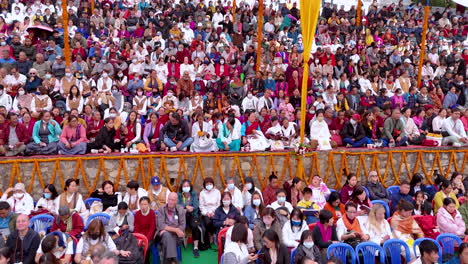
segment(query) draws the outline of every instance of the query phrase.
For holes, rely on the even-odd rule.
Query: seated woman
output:
[[[133,213],[128,210],[128,205],[124,202],[120,202],[117,206],[117,211],[111,214],[111,217],[108,224],[106,226],[106,232],[110,234],[114,239],[122,232],[126,230],[133,233],[135,225],[134,224],[135,221]]]
[[[123,146],[127,148],[127,150],[131,148],[133,144],[138,144],[141,140],[141,130],[142,130],[140,122],[136,121],[138,120],[138,113],[135,111],[133,111],[129,113],[127,122],[125,124],[123,131],[124,138],[123,141]]]
[[[287,200],[286,195],[286,191],[283,189],[278,189],[276,192],[276,201],[275,201],[268,206],[272,208],[275,210],[282,208],[286,208],[288,212],[287,211],[288,216],[293,210],[294,209],[292,205]]]
[[[58,213],[58,210],[61,206],[66,205],[71,209],[81,214],[86,212],[86,207],[83,201],[82,195],[78,192],[79,184],[79,179],[67,179],[65,182],[65,187],[63,193],[59,195],[55,201],[56,203],[56,209],[57,209],[56,213]]]
[[[232,228],[231,232],[232,236],[230,238],[230,243],[226,243],[224,251],[224,263],[229,264],[246,264],[256,260],[257,256],[249,253],[248,247],[247,242],[248,244],[248,228],[242,223],[236,223]]]
[[[74,259],[76,263],[81,263],[89,257],[91,256],[92,249],[98,244],[103,246],[107,251],[111,251],[118,256],[128,257],[131,252],[123,250],[117,250],[117,248],[111,237],[106,233],[102,221],[98,219],[93,219],[89,225],[87,230],[81,238],[78,243],[76,247],[75,255]]]
[[[426,192],[426,185],[423,183],[425,178],[422,174],[418,173],[417,173],[415,174],[414,174],[410,182],[410,190],[409,194],[413,196],[415,195],[415,193],[419,191]]]
[[[208,152],[217,151],[218,148],[216,143],[213,139],[212,127],[209,123],[204,121],[204,117],[202,112],[198,112],[195,117],[196,122],[193,123],[192,128],[192,137],[194,140],[190,147],[190,152]]]
[[[313,231],[309,230],[305,230],[301,235],[300,241],[298,247],[297,247],[295,256],[293,260],[293,264],[299,264],[304,263],[303,261],[307,258],[318,263],[322,263],[324,259],[322,257],[320,250],[313,240]]]
[[[412,245],[414,240],[424,236],[423,232],[416,221],[413,219],[412,215],[414,208],[413,204],[403,199],[397,205],[398,210],[393,214],[391,222],[391,226],[393,230],[393,237],[405,241],[407,244]]]
[[[351,200],[357,207],[357,212],[358,216],[368,215],[370,211],[370,208],[372,208],[372,205],[363,187],[359,186],[354,190],[354,191],[352,195]]]
[[[385,188],[379,180],[379,175],[378,177],[377,171],[370,171],[369,174],[368,182],[366,184],[366,188],[367,188],[369,192],[369,197],[367,197],[371,200],[381,200],[386,202],[389,203],[389,199],[387,199],[387,193]]]
[[[186,214],[186,223],[187,227],[191,230],[192,234],[192,238],[194,247],[193,251],[194,257],[199,257],[199,242],[201,239],[200,225],[199,218],[199,203],[197,193],[193,190],[193,186],[189,180],[186,179],[182,181],[179,189],[178,198],[178,204],[182,206],[185,210]]]
[[[450,180],[452,183],[453,192],[454,192],[457,197],[458,198],[463,196],[465,192],[465,187],[463,181],[463,174],[459,172],[454,172],[451,177]]]
[[[273,230],[269,229],[264,232],[262,236],[263,244],[261,251],[262,254],[259,254],[258,261],[257,263],[261,264],[274,263],[280,264],[281,263],[290,264],[290,254],[288,248],[279,241],[281,241],[277,233]]]
[[[163,124],[160,121],[156,112],[152,112],[150,115],[150,122],[146,122],[144,130],[143,139],[148,150],[153,152],[159,150],[160,148],[159,133]]]
[[[438,210],[437,217],[437,225],[441,233],[450,233],[460,237],[464,237],[465,232],[466,228],[465,223],[460,213],[456,208],[456,204],[454,199],[450,198],[444,198],[443,202],[443,206]]]
[[[101,188],[98,189],[93,192],[90,196],[93,198],[100,198],[103,206],[103,211],[108,212],[115,212],[117,209],[117,205],[121,202],[122,198],[121,193],[119,192],[115,192],[114,189],[114,183],[110,181],[107,180],[102,183]]]
[[[58,231],[50,233],[42,240],[35,257],[36,263],[59,263],[66,264],[71,263],[73,254],[74,254],[73,240],[68,240],[66,234]],[[47,262],[41,262],[45,259],[47,259]],[[51,262],[55,260],[57,262]]]
[[[296,206],[299,201],[303,198],[303,186],[304,182],[298,177],[295,177],[292,179],[284,182],[283,187],[286,192],[286,201],[290,203],[294,207]],[[292,211],[291,209],[290,212]]]
[[[329,150],[337,147],[337,143],[331,140],[331,135],[327,124],[324,119],[324,109],[320,109],[316,111],[315,119],[312,120],[310,124],[310,136],[311,142],[310,142],[312,150]]]
[[[312,201],[318,205],[322,210],[326,204],[326,197],[330,196],[331,192],[324,182],[323,182],[321,177],[318,175],[314,175],[311,185],[309,185],[309,187],[312,191]]]
[[[434,214],[435,214],[439,211],[437,210],[443,206],[443,199],[447,198],[447,197],[451,198],[455,201],[456,205],[456,209],[458,209],[459,205],[458,199],[453,191],[452,184],[447,180],[443,180],[441,186],[441,190],[435,194],[434,199]]]
[[[414,199],[413,204],[415,208],[414,211],[414,215],[432,215],[432,204],[427,200],[426,195],[423,191],[417,191],[414,196]]]
[[[285,246],[292,248],[296,248],[299,244],[302,232],[309,229],[307,223],[304,219],[304,216],[302,212],[299,208],[292,209],[290,220],[283,225],[282,232],[282,236],[283,236],[282,240]]]
[[[209,236],[216,234],[216,229],[213,224],[215,212],[220,205],[221,195],[220,191],[214,186],[214,180],[210,177],[206,177],[203,182],[203,190],[200,191],[199,200],[199,207],[201,214],[202,223],[206,231],[204,233],[204,240],[206,243],[210,243],[213,236]]]
[[[79,214],[74,211],[71,211],[67,205],[62,205],[58,210],[58,214],[55,218],[50,231],[58,231],[63,232],[72,237],[77,238],[81,237],[81,233],[83,232],[84,228],[83,218]]]
[[[361,121],[361,125],[362,123],[367,138],[371,139],[374,142],[379,141],[383,142],[385,141],[381,141],[382,137],[382,130],[379,129],[376,118],[371,110],[369,110],[365,112]]]
[[[32,136],[33,141],[26,145],[26,155],[53,155],[57,154],[57,146],[59,139],[59,137],[62,131],[59,124],[55,121],[50,119],[53,117],[49,111],[43,111],[39,116],[38,121],[34,125]]]
[[[94,142],[87,144],[87,152],[96,153],[107,153],[116,152],[120,151],[121,141],[116,131],[113,118],[108,117],[104,121],[104,125],[99,131]]]
[[[256,250],[260,250],[262,248],[263,244],[262,237],[266,230],[274,230],[279,236],[281,241],[282,239],[282,228],[280,223],[278,219],[277,218],[275,210],[271,208],[268,207],[263,209],[261,213],[261,221],[257,222],[255,226],[253,231],[254,237],[254,245]]]
[[[260,196],[263,203],[263,198],[261,190],[256,187],[252,177],[248,177],[244,178],[244,186],[242,190],[243,201],[245,206],[250,205],[251,205],[251,202],[253,193],[257,192],[261,195]]]
[[[239,151],[241,144],[241,132],[240,127],[235,126],[236,119],[231,116],[228,120],[219,127],[218,136],[216,140],[217,145],[220,150],[233,151]]]
[[[94,111],[92,115],[92,120],[86,123],[88,124],[87,129],[87,138],[92,142],[94,141],[97,136],[99,131],[104,125],[104,121],[102,120],[102,116],[100,111]]]
[[[375,204],[370,211],[367,221],[362,226],[364,234],[369,235],[370,241],[381,245],[392,236],[390,226],[385,217],[386,211],[384,207],[380,204]]]
[[[347,179],[344,186],[342,187],[340,195],[341,199],[341,203],[342,201],[345,205],[350,199],[351,201],[351,197],[355,190],[357,186],[357,178],[355,174],[354,173],[350,173],[349,175],[348,173]]]
[[[251,203],[248,204],[250,205],[245,206],[245,208],[243,212],[245,217],[248,219],[248,225],[250,229],[253,229],[257,222],[260,222],[261,220],[260,214],[265,207],[263,203],[261,194],[258,192],[254,192],[251,196]]]
[[[232,198],[231,193],[227,192],[224,192],[221,197],[221,204],[216,210],[213,217],[213,224],[217,231],[218,231],[225,227],[234,225],[237,218],[240,214],[238,210],[232,203]]]
[[[340,196],[336,191],[332,192],[328,198],[327,202],[324,207],[323,209],[332,212],[333,217],[335,224],[345,213],[345,206],[340,200]]]
[[[312,235],[315,246],[316,246],[321,250],[328,248],[332,243],[338,242],[338,238],[336,228],[334,224],[333,214],[329,211],[324,209],[320,211],[319,216],[319,221],[316,225],[312,231]]]
[[[60,141],[58,144],[58,153],[61,155],[76,155],[85,154],[88,140],[86,137],[86,130],[84,126],[78,123],[78,117],[72,115],[68,117],[68,124],[64,127],[62,132],[60,136]]]
[[[8,202],[12,209],[12,213],[28,215],[34,210],[34,201],[31,195],[27,193],[25,187],[24,183],[16,183],[14,188],[10,187],[4,192],[0,200]]]
[[[139,202],[140,210],[135,213],[134,220],[134,232],[143,234],[147,237],[149,241],[153,240],[156,230],[156,215],[154,211],[150,207],[150,200],[147,196],[139,198]]]
[[[243,145],[248,147],[250,151],[263,151],[270,146],[269,142],[266,139],[261,130],[260,124],[257,120],[257,115],[254,111],[248,114],[248,120],[242,124],[241,132],[242,140]]]
[[[357,206],[353,202],[349,202],[345,205],[345,209],[346,213],[337,223],[337,235],[339,240],[345,243],[347,243],[356,248],[357,243],[369,240],[369,236],[363,233],[362,222],[357,217]]]
[[[59,209],[54,206],[56,206],[56,202],[55,200],[58,196],[58,192],[53,184],[47,184],[44,188],[43,193],[43,197],[40,198],[37,203],[35,209],[35,211],[44,210],[48,211],[50,213],[54,213]]]

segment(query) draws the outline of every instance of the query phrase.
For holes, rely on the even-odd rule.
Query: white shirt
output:
[[[344,223],[342,218],[340,218],[337,222],[337,228],[336,226],[337,236],[339,241],[343,241],[342,236],[347,233],[347,229]],[[362,222],[357,218],[356,217],[355,221],[359,221],[359,224],[361,228],[361,231],[365,230],[363,228]]]
[[[35,99],[35,98],[32,99],[31,104],[31,108],[33,112],[38,112],[44,110],[50,111],[52,108],[52,101],[48,95],[47,94],[45,95],[36,95],[39,100],[45,100],[43,99],[47,98],[47,105],[46,107],[39,110],[36,108]],[[1,106],[1,101],[0,104]]]
[[[251,200],[252,194],[248,191],[246,191],[242,193],[244,204],[246,206],[251,205]],[[254,187],[254,192],[258,192],[262,201],[263,201],[263,199],[262,192],[256,187]]]
[[[112,87],[113,83],[112,79],[108,77],[104,80],[103,76],[102,78],[99,78],[97,84],[97,88],[99,92],[110,92]],[[104,90],[103,87],[104,83],[106,84],[106,88]]]
[[[361,87],[360,90],[361,93],[365,94],[367,90],[371,90],[373,95],[376,95],[375,91],[372,88],[372,86],[370,80],[362,78],[360,78],[358,82]]]
[[[140,198],[148,195],[146,190],[142,188],[138,188],[136,196],[129,196],[131,195],[127,192],[126,192],[124,197],[122,201],[128,203],[126,204],[130,204],[130,199],[133,204],[135,201],[135,199],[139,199]],[[138,210],[140,209],[139,205],[139,201],[136,201],[137,206]]]
[[[303,231],[308,230],[309,228],[305,220],[302,221],[302,226],[296,227],[291,226],[291,221],[286,222],[283,226],[282,231],[282,241],[285,246],[290,247],[296,248],[299,244],[300,239]]]
[[[46,209],[50,212],[56,212],[57,210],[56,206],[55,208],[57,202],[56,201],[57,197],[55,200],[48,200],[43,197],[41,198],[40,198],[36,205],[35,210],[38,210],[40,206],[41,207],[44,209]]]
[[[105,244],[105,246],[108,251],[112,251],[117,250],[116,246],[112,239],[109,235],[106,234],[106,238],[105,241],[101,241]],[[84,242],[85,236],[83,236],[79,241],[76,247],[76,254],[82,254],[83,252]],[[88,241],[90,245],[95,245],[99,243],[100,242],[98,238],[98,240],[89,239]]]
[[[12,86],[20,84],[23,85],[26,83],[27,79],[23,74],[19,74],[18,78],[17,78],[13,75],[9,74],[11,75],[7,75],[4,80],[4,83],[8,85],[12,85]]]
[[[4,201],[8,202],[11,207],[12,211],[18,214],[22,214],[29,215],[34,209],[34,201],[32,197],[27,193],[24,193],[23,199],[19,200],[11,196],[8,199],[8,194],[4,193],[1,198],[1,201]]]
[[[252,109],[256,111],[259,100],[257,97],[253,96],[250,99],[248,96],[244,98],[242,102],[242,108],[244,112],[249,109]]]
[[[232,243],[231,237],[232,235],[233,227],[235,226],[230,226],[232,227],[229,227],[226,233],[225,244],[225,253],[228,246],[231,242]],[[250,248],[254,247],[253,237],[253,233],[251,229],[249,228],[247,228],[248,235],[247,242],[247,247]]]
[[[216,209],[220,206],[221,194],[219,190],[213,187],[213,189],[209,191],[205,189],[204,189],[200,192],[199,203],[199,207],[202,215],[206,215],[209,213],[214,213]]]
[[[458,118],[455,122],[452,117],[445,119],[444,124],[445,131],[446,131],[452,136],[456,137],[458,139],[463,138],[467,138],[466,132],[465,132],[463,124],[461,120],[459,119]]]
[[[8,113],[11,110],[12,106],[12,100],[11,96],[7,94],[5,90],[4,90],[2,95],[0,97],[0,105],[5,107]]]
[[[288,210],[290,214],[293,210],[293,206],[287,201],[286,200],[284,205],[281,205],[277,202],[279,201],[275,201],[268,206],[269,207],[270,207],[275,210],[281,207],[286,207]]]
[[[439,116],[437,116],[433,119],[432,126],[433,131],[440,131],[444,130],[444,122],[446,118],[443,118]]]
[[[392,237],[392,234],[390,226],[388,222],[384,219],[381,224],[380,227],[380,232],[375,226],[371,226],[369,222],[368,221],[362,224],[361,225],[362,230],[363,234],[369,235],[370,239],[370,242],[374,242],[375,243],[380,244],[384,237],[388,235],[390,237]]]
[[[65,255],[72,255],[74,254],[73,249],[73,240],[71,240],[68,242],[67,243],[67,238],[65,234],[63,232],[61,235],[63,240],[66,244],[66,248],[62,250],[58,250],[58,247],[54,248],[57,249],[53,251],[53,255],[54,254],[56,258],[60,259]],[[44,254],[42,250],[42,240],[40,245],[37,251],[37,254],[43,255]]]
[[[244,207],[244,203],[242,194],[240,190],[236,187],[234,187],[234,195],[232,195],[232,203],[235,207],[243,209],[242,208]],[[228,188],[227,188],[223,191],[226,192],[230,192]]]
[[[75,208],[70,208],[70,210],[74,210],[73,209],[77,212],[81,214],[87,210],[85,205],[81,194],[77,193]],[[55,200],[55,205],[56,209],[55,213],[58,214],[58,209],[59,209],[61,205],[60,204],[61,196],[63,195],[67,195],[66,191],[65,193],[63,193],[58,197]],[[70,202],[71,202],[74,196],[72,195],[71,197],[67,197],[67,201]]]

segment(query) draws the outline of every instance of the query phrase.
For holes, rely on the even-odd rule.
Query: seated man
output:
[[[385,143],[388,143],[389,147],[394,146],[407,146],[407,139],[404,128],[405,126],[403,122],[400,118],[401,118],[401,111],[398,109],[393,109],[391,116],[385,120],[384,125],[383,140],[385,140]]]
[[[445,119],[443,123],[443,128],[450,135],[443,138],[443,145],[452,145],[455,147],[468,146],[468,139],[463,123],[460,119],[461,113],[460,109],[456,108],[452,110],[451,117]]]
[[[437,245],[433,242],[429,240],[423,240],[419,246],[420,253],[421,255],[413,262],[411,263],[416,264],[423,264],[421,263],[428,264],[432,264],[439,263],[439,258],[438,249]]]
[[[82,217],[74,211],[70,213],[70,208],[66,205],[64,205],[59,208],[58,213],[54,220],[53,224],[51,228],[51,232],[58,230],[76,238],[80,237],[81,233],[84,229],[84,225]]]
[[[162,185],[159,177],[155,176],[151,178],[151,187],[148,191],[148,196],[151,202],[151,209],[155,210],[159,210],[159,208],[162,208],[167,202],[167,201],[170,191],[167,187],[163,186]]]
[[[186,151],[189,146],[193,143],[193,139],[190,135],[189,128],[186,121],[182,119],[180,115],[176,112],[170,115],[170,121],[166,123],[160,132],[160,137],[161,145],[161,149],[170,148],[171,151]]]
[[[0,201],[0,233],[5,237],[9,236],[11,232],[13,232],[16,228],[16,219],[18,215],[15,213],[11,211],[11,207],[9,203],[5,201]]]
[[[29,215],[34,209],[34,202],[32,197],[26,192],[24,183],[16,183],[14,188],[9,188],[5,191],[0,200],[8,202],[15,213]]]
[[[24,125],[18,122],[18,115],[12,112],[8,114],[9,125],[4,130],[3,136],[0,140],[4,145],[0,147],[5,149],[5,156],[10,156],[23,155],[26,148],[26,145],[30,139],[28,132]]]
[[[360,121],[361,117],[359,114],[353,114],[350,120],[345,123],[340,133],[340,134],[343,139],[343,143],[346,144],[346,147],[353,147],[353,148],[365,146],[368,144],[373,144],[372,140],[366,137],[366,133],[362,124]]]
[[[155,240],[160,240],[160,245],[162,246],[163,258],[171,263],[171,261],[177,262],[177,245],[182,242],[185,235],[184,231],[186,226],[185,210],[182,206],[177,204],[178,198],[177,193],[172,192],[169,195],[167,204],[159,210],[157,218],[157,222],[158,232]]]
[[[20,213],[16,220],[16,230],[9,235],[5,246],[9,248],[12,254],[10,259],[12,260],[11,263],[35,264],[34,259],[39,246],[41,240],[39,234],[29,227],[29,216]]]
[[[399,201],[403,199],[411,203],[413,203],[413,198],[410,194],[409,196],[410,189],[410,185],[408,181],[407,180],[403,180],[400,185],[400,189],[399,193],[395,194],[388,198],[392,199],[391,200],[391,212],[392,214],[396,211]]]

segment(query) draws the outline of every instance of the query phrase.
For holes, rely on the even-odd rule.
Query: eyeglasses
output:
[[[36,75],[36,73],[32,72],[30,73],[28,74],[30,75]]]

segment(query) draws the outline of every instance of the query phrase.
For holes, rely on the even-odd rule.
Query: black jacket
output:
[[[319,227],[316,225],[313,230],[313,234],[312,235],[314,243],[319,249],[323,249],[327,248],[332,244],[332,241],[338,241],[340,241],[339,240],[337,236],[336,226],[333,226],[332,228],[332,232],[331,241],[324,241]]]
[[[353,126],[349,121],[345,123],[341,131],[340,130],[340,134],[343,139],[346,138],[351,138],[356,140],[357,141],[358,141],[364,138],[366,135],[365,131],[362,124],[358,122],[356,126],[356,130],[355,132]]]
[[[369,199],[372,200],[378,200],[387,199],[387,194],[386,190],[380,182],[375,183],[369,182],[366,185],[367,190],[368,188],[369,194]]]
[[[17,263],[21,262],[24,264],[33,264],[35,263],[34,259],[37,251],[39,247],[41,240],[37,232],[31,229],[29,229],[26,235],[23,240],[20,239],[19,234],[17,230],[10,234],[6,242],[6,247],[8,247],[12,253],[10,260],[11,263]]]
[[[280,243],[279,251],[278,249],[276,263],[279,264],[290,264],[291,259],[290,254],[288,249],[285,245],[281,244]],[[260,255],[258,259],[258,263],[263,264],[273,263],[272,262],[271,257],[269,253],[269,249],[264,246],[261,250],[264,254]]]
[[[169,121],[165,124],[160,133],[160,140],[163,141],[165,136],[166,137],[175,141],[180,141],[184,142],[186,139],[190,137],[189,127],[188,126],[186,122],[186,121],[181,119],[177,125],[174,125]]]

